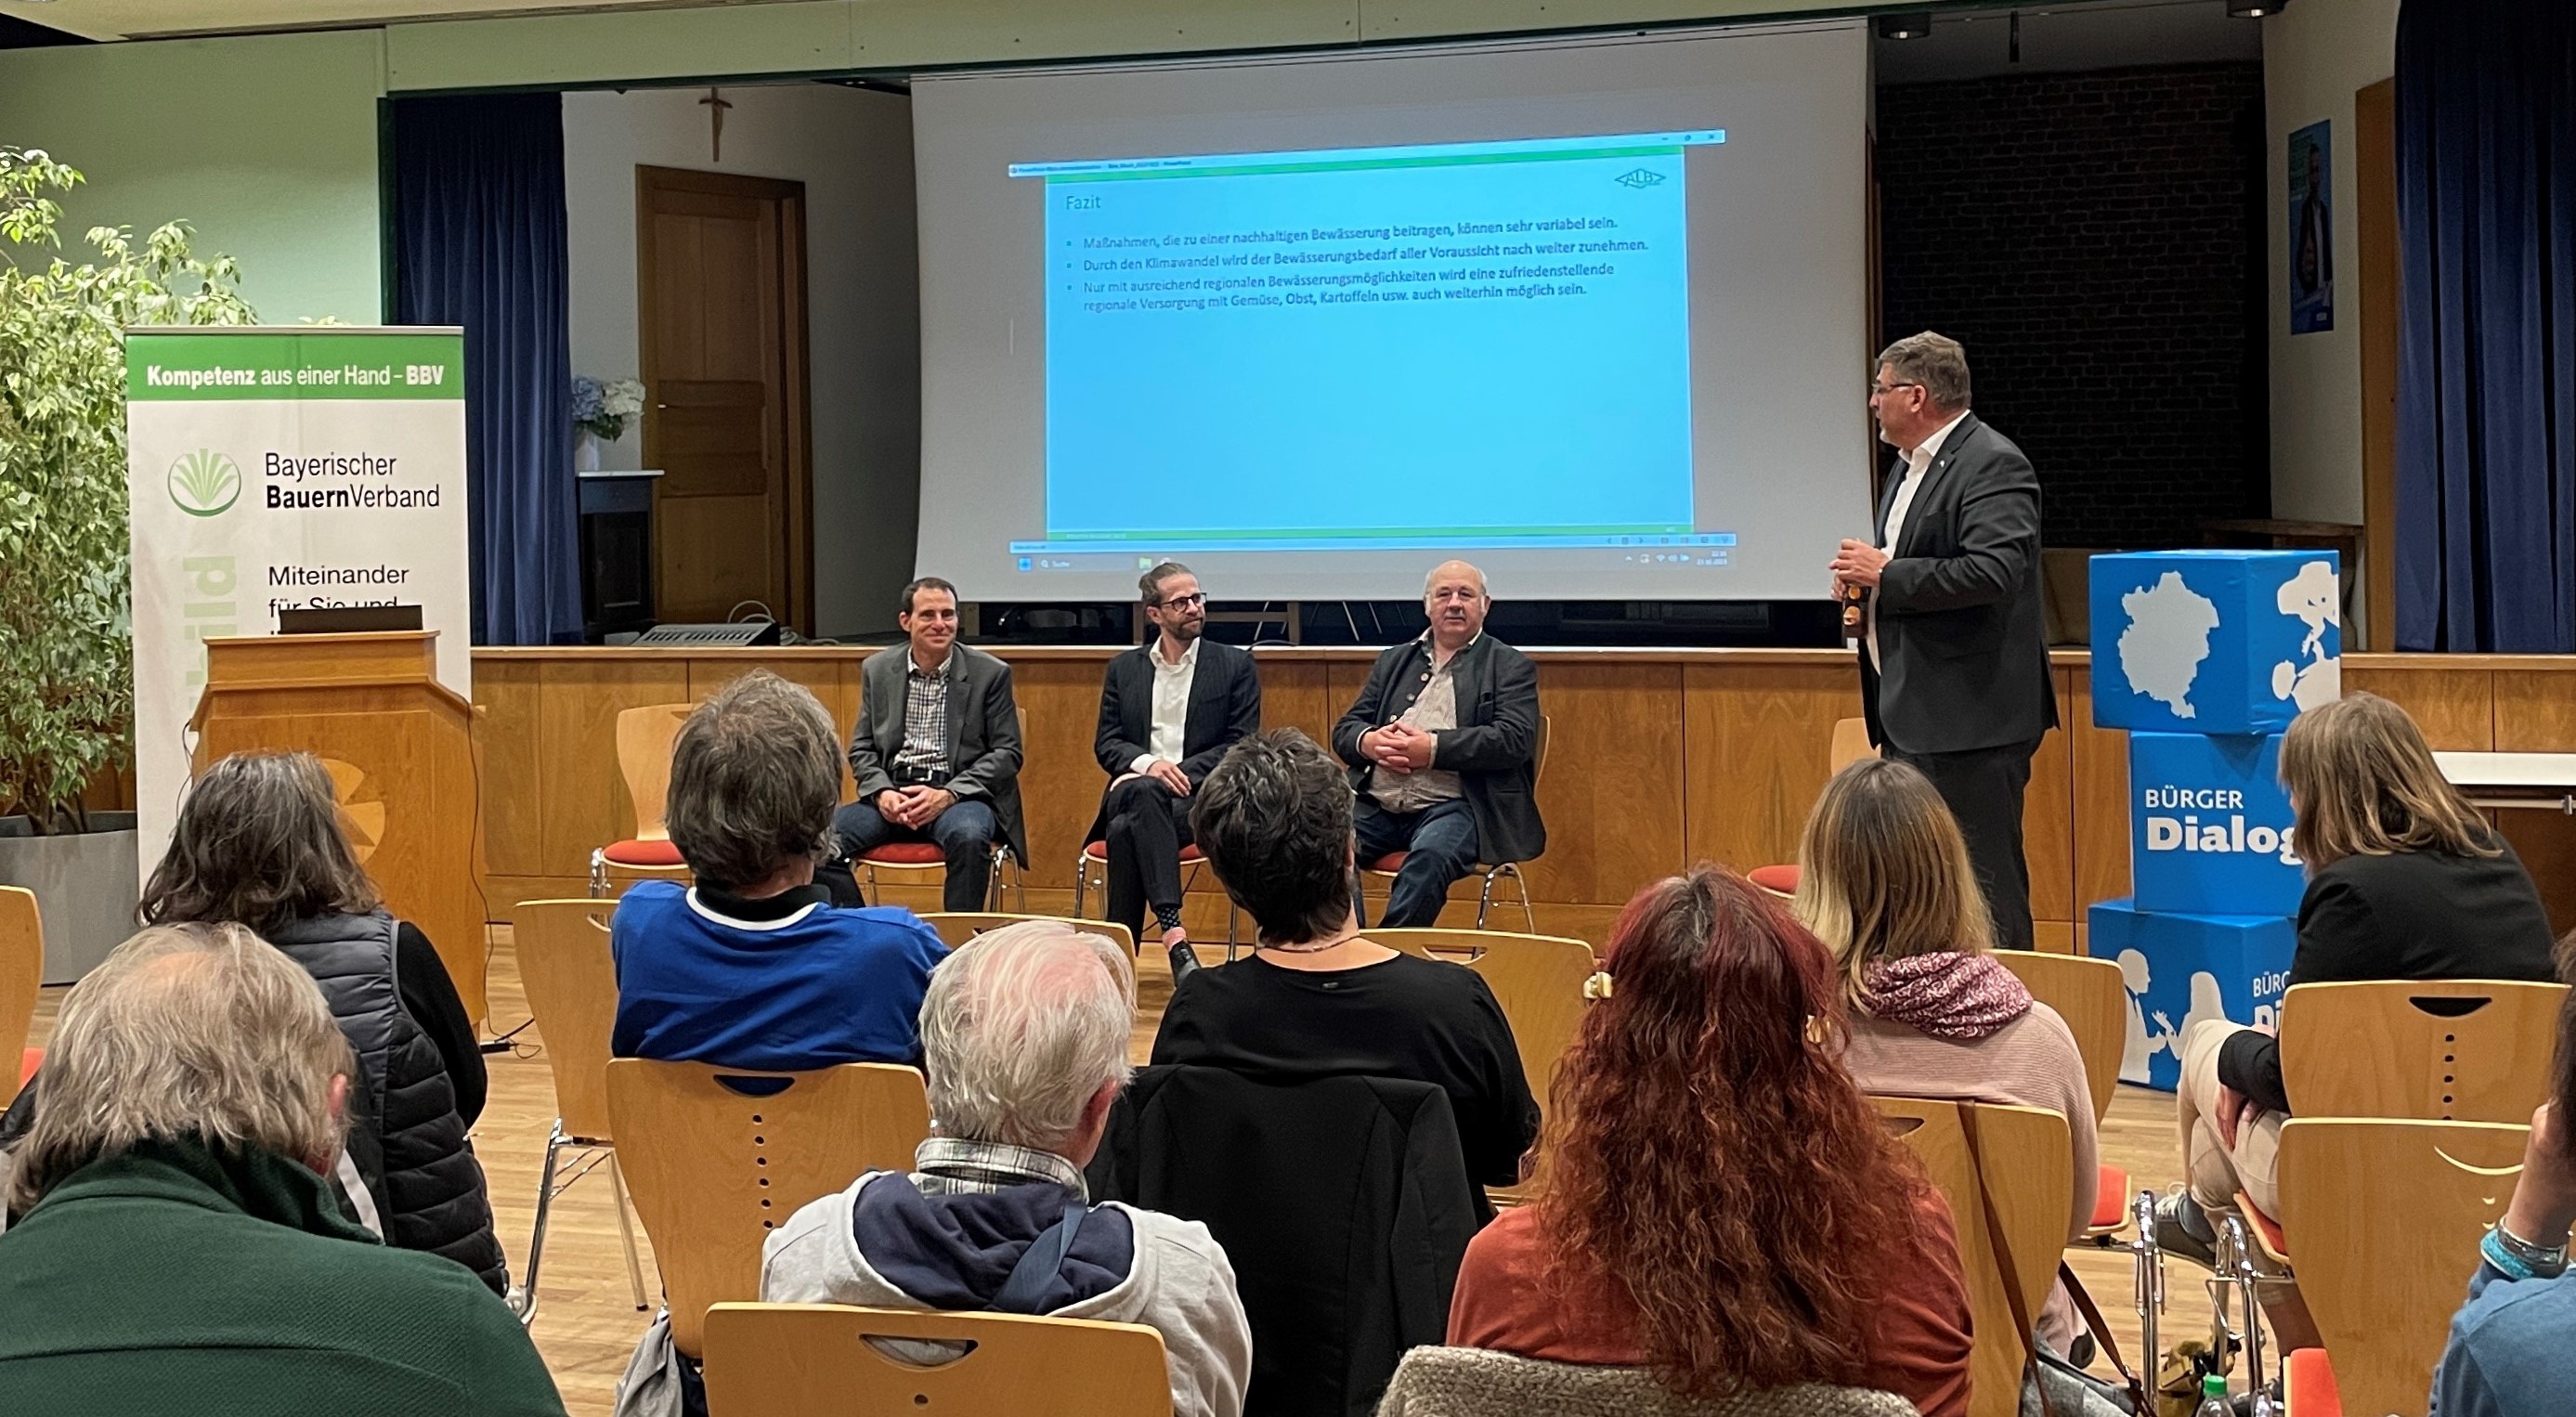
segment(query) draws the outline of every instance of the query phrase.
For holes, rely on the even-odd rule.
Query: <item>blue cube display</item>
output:
[[[2095,556],[2090,561],[2090,607],[2094,720],[2098,726],[2162,733],[2256,735],[2281,731],[2298,712],[2340,697],[2340,558],[2331,551],[2155,551]]]
[[[2303,865],[2294,845],[2290,802],[2278,778],[2279,736],[2241,737],[2137,733],[2129,735],[2133,896],[2137,910],[2194,914],[2295,916],[2305,884]]]
[[[2178,1081],[2184,1033],[2203,1019],[2222,1019],[2241,1024],[2275,1023],[2296,936],[2291,921],[2279,917],[2145,912],[2126,899],[2094,904],[2088,912],[2088,950],[2093,957],[2115,960],[2123,971],[2130,999],[2127,1041],[2120,1078],[2170,1092]]]

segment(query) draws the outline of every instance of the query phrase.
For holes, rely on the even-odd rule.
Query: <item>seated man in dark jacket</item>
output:
[[[298,965],[236,923],[153,926],[124,944],[70,992],[46,1058],[46,1092],[27,1137],[10,1156],[9,1206],[25,1217],[0,1236],[0,1409],[55,1417],[183,1411],[202,1417],[319,1412],[563,1416],[554,1384],[514,1314],[466,1268],[434,1255],[385,1247],[341,1210],[321,1173],[341,1149],[354,1058],[317,986]]]

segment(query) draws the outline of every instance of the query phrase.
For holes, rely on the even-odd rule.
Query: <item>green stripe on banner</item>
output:
[[[205,333],[135,333],[126,338],[129,401],[462,400],[464,395],[461,334],[339,330],[317,326],[314,330]]]

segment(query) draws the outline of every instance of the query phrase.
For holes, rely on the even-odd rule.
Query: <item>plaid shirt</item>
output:
[[[959,658],[954,648],[937,670],[926,671],[907,656],[905,677],[906,691],[903,742],[889,765],[891,779],[899,785],[944,784],[952,774],[948,745],[949,686]]]
[[[1010,1144],[933,1136],[916,1149],[916,1171],[909,1177],[919,1192],[926,1196],[996,1192],[1013,1187],[1038,1183],[1055,1183],[1088,1202],[1087,1188],[1082,1171],[1063,1156]]]

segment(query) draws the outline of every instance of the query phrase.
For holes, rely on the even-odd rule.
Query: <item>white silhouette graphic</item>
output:
[[[2188,588],[2178,571],[2166,570],[2154,585],[2125,593],[2120,601],[2129,623],[2116,642],[2121,669],[2133,690],[2162,702],[2180,719],[2198,716],[2189,696],[2200,667],[2210,654],[2210,636],[2221,620],[2215,603]]]
[[[2120,1076],[2123,1082],[2149,1083],[2152,1058],[2159,1052],[2171,1054],[2179,1064],[2183,1037],[2193,1025],[2205,1019],[2226,1019],[2218,978],[2208,971],[2194,971],[2189,984],[2190,1005],[2179,1027],[2163,1009],[2151,1014],[2157,1031],[2150,1033],[2143,999],[2152,984],[2149,959],[2136,948],[2123,949],[2116,958],[2129,996],[2128,1023]]]
[[[2281,613],[2304,621],[2308,629],[2292,660],[2275,664],[2270,683],[2276,699],[2292,699],[2301,713],[2340,697],[2339,656],[2326,654],[2323,639],[2328,627],[2340,625],[2339,581],[2330,563],[2319,561],[2305,564],[2294,577],[2280,586],[2276,600]]]

